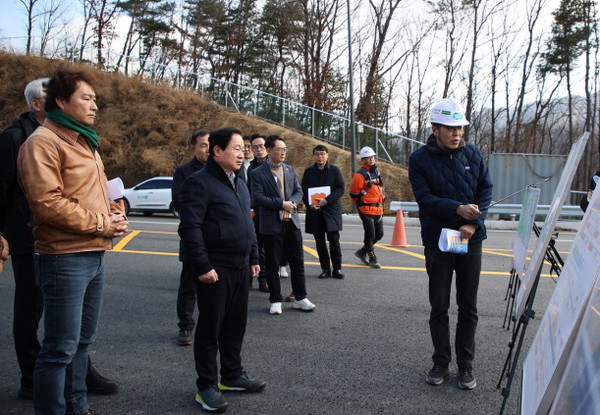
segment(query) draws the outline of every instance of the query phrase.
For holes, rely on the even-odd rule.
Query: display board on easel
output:
[[[559,382],[563,375],[568,358],[573,355],[573,344],[579,327],[585,331],[585,326],[581,324],[584,309],[596,286],[595,284],[600,268],[600,192],[595,192],[577,233],[559,279],[544,313],[529,351],[524,361],[523,368],[521,404],[521,414],[547,414],[557,393]],[[597,337],[597,332],[588,334]]]
[[[521,212],[517,229],[517,233],[513,245],[513,268],[517,275],[523,275],[526,267],[526,263],[527,251],[534,223],[535,215],[541,190],[535,187],[528,187],[525,191],[523,198]]]
[[[568,194],[578,165],[580,161],[590,134],[586,132],[579,137],[573,145],[570,152],[552,203],[530,260],[523,274],[519,275],[520,284],[515,305],[515,312],[514,316],[517,320],[523,314],[526,308],[528,299],[535,279],[541,266],[547,248],[549,244],[565,200]]]
[[[592,296],[583,312],[582,322],[577,334],[564,372],[561,379],[557,393],[551,408],[550,415],[574,414],[599,415],[600,413],[600,354],[600,297],[600,269],[596,275]]]

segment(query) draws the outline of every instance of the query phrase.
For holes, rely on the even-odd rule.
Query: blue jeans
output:
[[[34,373],[34,406],[36,415],[53,415],[80,414],[89,409],[85,380],[88,360],[88,346],[95,341],[97,324],[100,312],[104,279],[104,251],[54,255],[46,254],[34,254],[36,278],[37,284],[42,288],[44,303],[44,336],[41,349],[37,358]]]

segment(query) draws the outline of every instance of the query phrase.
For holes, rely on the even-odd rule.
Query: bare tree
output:
[[[525,101],[528,91],[528,85],[537,61],[537,59],[541,52],[542,37],[539,31],[539,25],[541,22],[542,13],[548,6],[549,0],[533,0],[531,7],[527,2],[526,13],[526,29],[527,39],[525,42],[525,49],[522,55],[520,84],[515,102],[514,109],[511,115],[507,114],[507,134],[506,139],[507,151],[515,148],[517,139],[520,133],[520,127],[523,117]],[[507,94],[506,105],[509,109],[511,100],[508,97],[510,86],[507,86],[506,94]],[[510,133],[514,125],[514,135]],[[511,75],[509,73],[507,81]]]
[[[471,120],[472,116],[474,96],[474,87],[476,67],[478,59],[477,52],[479,48],[483,43],[481,36],[483,30],[488,21],[505,6],[505,2],[501,0],[464,0],[464,4],[470,12],[469,14],[472,20],[471,47],[471,53],[467,78],[466,104],[465,115],[467,119]],[[465,139],[468,140],[468,125],[466,128]]]
[[[97,63],[100,67],[104,66],[103,48],[106,38],[112,35],[114,19],[117,11],[117,2],[113,0],[83,0],[88,3],[91,19],[95,25],[93,29],[95,40],[94,42],[96,47],[96,59]]]
[[[382,79],[383,75],[381,66],[382,56],[394,15],[401,0],[381,0],[379,3],[369,0],[371,14],[374,18],[374,32],[372,36],[372,46],[369,53],[368,64],[368,70],[366,76],[364,89],[362,93],[355,112],[357,120],[367,124],[375,125],[380,124],[377,120],[377,114],[381,112],[381,108],[377,108],[374,104],[374,98],[381,93]]]
[[[81,0],[82,9],[83,13],[83,24],[79,36],[79,54],[78,58],[81,62],[83,60],[83,56],[91,37],[88,33],[92,19],[92,2],[95,0]]]
[[[464,18],[463,11],[464,7],[461,0],[428,0],[427,2],[431,7],[432,11],[435,15],[436,23],[436,29],[442,32],[444,44],[444,57],[440,63],[444,71],[444,87],[442,96],[447,97],[451,92],[451,86],[456,74],[461,67],[461,64],[468,49],[467,44],[467,35],[463,29],[464,26],[462,22]]]
[[[300,58],[299,66],[303,87],[302,102],[306,105],[326,111],[330,111],[343,106],[340,100],[343,83],[339,73],[335,69],[334,63],[341,54],[335,42],[335,36],[340,29],[338,19],[341,9],[340,0],[299,0],[302,7],[303,14],[302,29],[295,44]]]
[[[511,48],[516,32],[509,23],[512,19],[512,8],[514,1],[505,7],[502,14],[493,18],[488,27],[488,37],[490,41],[491,54],[490,55],[491,76],[490,83],[490,103],[491,107],[489,113],[490,120],[489,145],[488,147],[489,151],[488,155],[496,150],[496,134],[498,121],[501,114],[506,111],[505,107],[501,112],[498,108],[497,98],[500,79],[508,74],[509,70],[509,65],[503,65],[501,60],[506,59],[510,60],[509,49]]]
[[[42,10],[40,13],[38,21],[38,26],[40,33],[40,55],[44,56],[49,42],[53,36],[56,30],[63,18],[65,13],[64,4],[59,0],[49,0],[42,5]]]
[[[31,54],[32,44],[33,28],[39,14],[38,13],[36,7],[38,0],[18,0],[25,8],[27,14],[26,29],[27,35],[26,50],[26,54],[29,55]]]

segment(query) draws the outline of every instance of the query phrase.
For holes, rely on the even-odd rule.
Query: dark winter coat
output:
[[[234,187],[224,171],[210,156],[204,168],[193,174],[185,180],[181,190],[181,204],[179,233],[182,243],[181,260],[192,263],[195,276],[204,275],[216,266],[235,268],[259,264],[255,231],[250,212],[250,196],[246,183],[236,178]]]
[[[492,183],[488,168],[478,148],[472,144],[461,141],[461,146],[454,150],[443,149],[438,144],[435,136],[431,134],[426,145],[413,152],[409,159],[409,177],[415,198],[419,206],[419,213],[422,241],[425,246],[437,246],[442,227],[458,230],[463,224],[475,224],[478,228],[469,243],[475,243],[483,240],[487,237],[484,221],[487,209],[492,199]],[[482,213],[476,220],[465,220],[456,214],[457,207],[464,204],[477,204]]]
[[[327,232],[336,231],[341,231],[343,227],[342,214],[342,209],[340,200],[344,192],[344,182],[342,174],[340,170],[337,166],[326,163],[323,169],[319,169],[316,164],[306,169],[304,173],[301,185],[303,193],[303,200],[306,207],[305,229],[306,233],[313,234],[318,231],[319,217],[323,216]],[[310,209],[310,202],[308,198],[308,189],[314,187],[320,187],[323,186],[330,186],[331,192],[326,198],[327,204],[318,210]]]
[[[0,134],[0,231],[5,234],[10,246],[10,253],[14,255],[27,255],[33,253],[33,239],[32,228],[27,225],[31,220],[31,213],[26,199],[17,179],[17,158],[20,147],[27,138],[40,125],[33,113],[28,112],[15,119],[11,125]]]
[[[179,166],[176,169],[173,176],[172,191],[172,201],[175,211],[180,212],[180,194],[182,185],[186,178],[190,176],[197,171],[203,168],[204,166],[196,157],[192,157],[194,158],[189,162]]]

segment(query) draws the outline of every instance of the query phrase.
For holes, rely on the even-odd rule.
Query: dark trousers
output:
[[[458,307],[458,315],[455,338],[455,345],[458,367],[470,367],[474,357],[475,347],[475,334],[478,320],[477,309],[477,298],[479,279],[481,267],[482,243],[480,243],[470,244],[468,254],[464,255],[453,254],[440,251],[437,247],[425,247],[426,267],[429,279],[429,298],[431,309],[429,323],[434,349],[432,359],[435,364],[446,366],[451,362],[451,354],[448,313],[453,273],[456,272],[456,300]]]
[[[334,231],[326,232],[326,225],[324,215],[317,211],[318,217],[317,229],[313,234],[316,244],[316,249],[318,254],[320,265],[323,270],[331,270],[331,264],[334,270],[340,270],[341,268],[342,257],[339,239],[340,238],[339,231]],[[329,252],[327,248],[326,237],[329,242]]]
[[[230,380],[237,379],[242,373],[241,350],[246,327],[249,288],[248,284],[249,266],[239,269],[215,266],[219,279],[216,283],[210,284],[203,283],[195,279],[195,285],[197,293],[199,314],[195,333],[194,348],[195,365],[198,377],[196,383],[198,390],[204,389],[210,385],[216,385],[218,381],[217,351],[220,358],[220,371],[221,379]]]
[[[27,389],[33,388],[33,373],[37,356],[41,348],[37,333],[43,309],[43,297],[41,289],[36,284],[33,255],[12,255],[11,260],[14,273],[15,285],[13,327],[14,343],[21,374],[21,386]]]
[[[178,325],[181,330],[185,329],[193,331],[195,325],[195,321],[193,315],[195,310],[196,298],[196,291],[194,281],[197,279],[194,273],[193,267],[190,261],[183,261],[177,300],[177,313],[179,321]]]
[[[330,232],[319,232],[314,234],[315,241],[320,264],[323,270],[330,270],[330,261],[334,271],[335,270],[340,270],[341,268],[342,257],[339,239],[340,238],[339,231],[332,231]],[[329,253],[328,251],[326,241],[326,236],[329,243]]]
[[[364,231],[364,247],[367,252],[372,252],[374,245],[383,238],[384,233],[382,216],[378,215],[366,215],[359,212],[359,216],[362,222]]]
[[[281,258],[285,256],[289,264],[291,272],[291,278],[292,289],[295,295],[296,300],[302,300],[307,296],[306,291],[303,248],[301,231],[294,226],[293,222],[285,220],[282,224],[282,233],[275,235],[262,235],[266,254],[265,259],[267,274],[267,281],[270,291],[270,303],[282,302],[281,286],[279,274],[279,269],[281,265]]]
[[[265,255],[264,246],[262,236],[259,232],[259,228],[258,215],[256,215],[253,219],[255,230],[258,248],[259,258],[260,271],[257,279],[260,281],[266,281],[266,276]],[[248,280],[252,281],[253,277],[250,275]]]

